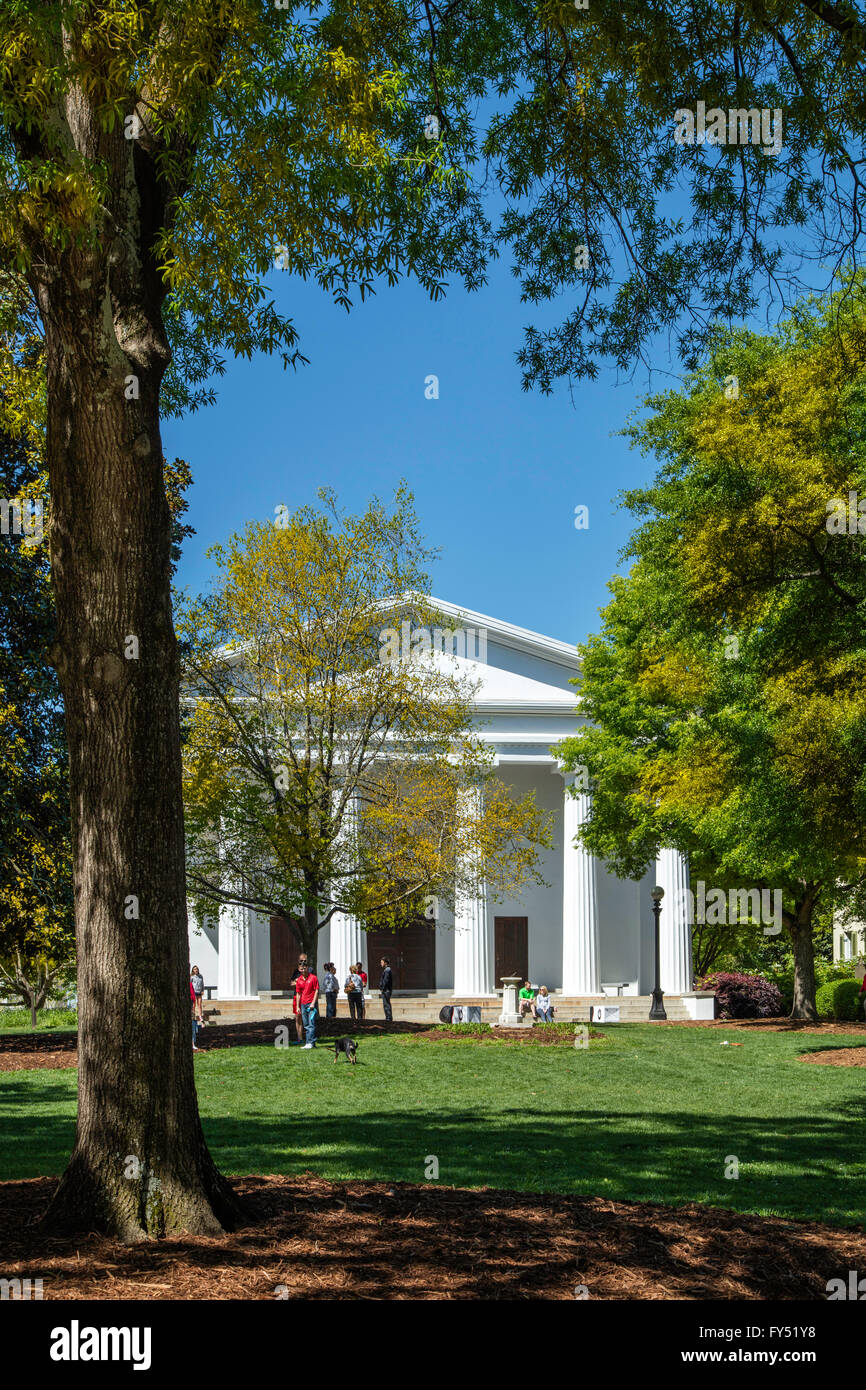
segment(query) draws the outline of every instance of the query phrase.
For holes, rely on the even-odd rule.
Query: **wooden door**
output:
[[[292,975],[297,966],[300,953],[300,947],[296,934],[288,922],[280,916],[271,916],[270,921],[270,955],[271,959],[270,980],[270,990],[287,990],[291,988]]]
[[[495,946],[495,970],[494,989],[502,989],[502,978],[508,976],[520,976],[521,980],[529,979],[528,954],[528,917],[502,917],[496,916],[494,920]]]
[[[379,963],[381,955],[389,958],[393,975],[395,990],[435,990],[435,923],[425,919],[420,919],[396,931],[371,930],[366,933],[369,983],[371,989],[377,989],[381,971]]]

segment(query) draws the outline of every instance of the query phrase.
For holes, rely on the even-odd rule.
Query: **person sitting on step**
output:
[[[546,986],[541,986],[539,992],[534,1001],[532,1008],[533,1014],[537,1021],[547,1023],[552,1021],[554,1013],[553,1003]]]
[[[529,980],[525,980],[524,986],[519,992],[519,1012],[521,1019],[533,1010],[533,1003],[535,996],[535,990],[533,989]]]

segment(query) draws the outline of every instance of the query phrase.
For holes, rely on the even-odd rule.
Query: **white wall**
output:
[[[188,929],[190,968],[197,963],[207,986],[218,986],[218,929],[215,920],[210,919],[202,927],[201,931],[196,931],[197,922],[188,908]]]
[[[639,885],[631,880],[618,878],[600,863],[598,867],[597,883],[600,938],[600,971],[602,983],[638,982],[641,966]]]
[[[563,803],[564,783],[562,777],[554,773],[549,765],[505,764],[498,769],[498,776],[520,796],[535,789],[538,808],[554,813],[553,835],[554,849],[540,851],[540,870],[547,884],[529,884],[521,894],[510,896],[502,901],[488,900],[488,911],[492,919],[496,916],[526,916],[528,920],[528,946],[530,979],[537,985],[546,984],[550,990],[561,988],[562,966]],[[502,988],[497,980],[494,988]]]

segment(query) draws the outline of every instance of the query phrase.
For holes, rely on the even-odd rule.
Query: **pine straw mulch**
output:
[[[846,1066],[861,1067],[866,1066],[866,1046],[862,1046],[850,1048],[828,1049],[820,1052],[801,1054],[799,1060],[815,1064],[846,1067]]]
[[[586,1197],[366,1182],[330,1183],[312,1175],[251,1177],[234,1180],[249,1209],[251,1224],[223,1237],[177,1237],[128,1247],[98,1234],[79,1236],[44,1235],[34,1224],[55,1189],[56,1178],[0,1183],[0,1235],[4,1277],[42,1277],[45,1299],[186,1299],[413,1300],[574,1299],[582,1285],[594,1299],[826,1299],[826,1281],[866,1265],[866,1238],[863,1233],[691,1205],[680,1208]]]
[[[0,1071],[74,1068],[78,1066],[77,1033],[71,1032],[54,1036],[36,1033],[0,1035]],[[349,1035],[358,1038],[396,1034],[409,1034],[434,1042],[462,1037],[445,1027],[433,1026],[428,1022],[369,1020],[360,1023],[344,1018],[329,1019],[319,1018],[316,1037],[326,1046],[330,1038]],[[277,1026],[288,1026],[290,1038],[295,1036],[293,1017],[262,1022],[204,1026],[200,1036],[200,1053],[240,1046],[273,1045]],[[509,1042],[574,1045],[573,1032],[552,1028],[531,1028],[497,1029],[490,1034],[468,1035],[475,1041]],[[603,1041],[605,1034],[590,1032],[589,1037]]]
[[[76,1032],[4,1034],[0,1031],[0,1071],[76,1068],[78,1064]],[[447,1028],[425,1022],[366,1020],[360,1023],[344,1018],[329,1019],[319,1018],[317,1034],[320,1040],[349,1035],[356,1037],[408,1034],[430,1041],[445,1041],[460,1036]],[[835,1022],[808,1024],[784,1018],[765,1019],[665,1021],[655,1027],[796,1031],[812,1034],[866,1034],[866,1024]],[[294,1018],[288,1015],[280,1019],[225,1025],[206,1025],[200,1036],[201,1052],[238,1046],[273,1045],[276,1026],[286,1025],[294,1037]],[[573,1045],[573,1033],[541,1026],[532,1028],[497,1029],[489,1033],[469,1035],[473,1041]],[[604,1041],[606,1034],[590,1031],[589,1038]],[[858,1059],[836,1065],[864,1065],[863,1060]],[[858,1049],[839,1049],[850,1053]]]
[[[50,1069],[73,1068],[78,1066],[77,1033],[42,1033],[36,1032],[17,1034],[0,1032],[0,1071],[10,1071],[41,1068]]]
[[[43,1033],[4,1034],[0,1031],[0,1071],[74,1068],[78,1066],[77,1032],[55,1034]],[[294,1018],[288,1017],[265,1022],[205,1026],[200,1035],[200,1052],[238,1046],[273,1045],[276,1026],[289,1026],[290,1036],[294,1037]],[[345,1035],[359,1037],[381,1035],[388,1033],[417,1033],[429,1028],[427,1023],[377,1021],[356,1023],[351,1020],[338,1018],[332,1020],[320,1019],[318,1029],[319,1039]]]
[[[669,1020],[655,1024],[656,1027],[735,1029],[761,1029],[772,1032],[782,1032],[786,1031],[825,1034],[839,1033],[848,1034],[862,1033],[866,1038],[866,1023],[826,1021],[815,1023],[810,1023],[783,1017],[774,1017],[765,1019],[703,1020]]]

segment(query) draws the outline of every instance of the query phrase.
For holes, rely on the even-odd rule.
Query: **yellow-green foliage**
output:
[[[252,524],[214,552],[219,578],[215,595],[191,605],[182,618],[182,633],[189,645],[184,790],[190,849],[190,880],[202,910],[234,892],[263,911],[312,914],[318,924],[336,907],[371,923],[400,922],[427,909],[430,896],[453,902],[456,893],[477,891],[483,878],[494,891],[513,892],[537,874],[538,847],[550,840],[547,820],[530,797],[516,798],[491,774],[490,755],[472,725],[472,684],[450,663],[382,659],[382,633],[406,616],[422,626],[443,625],[422,597],[424,551],[409,497],[400,491],[390,515],[375,501],[358,517],[342,517],[328,493],[322,509],[306,508],[268,524]],[[395,616],[388,600],[411,592],[406,612]]]

